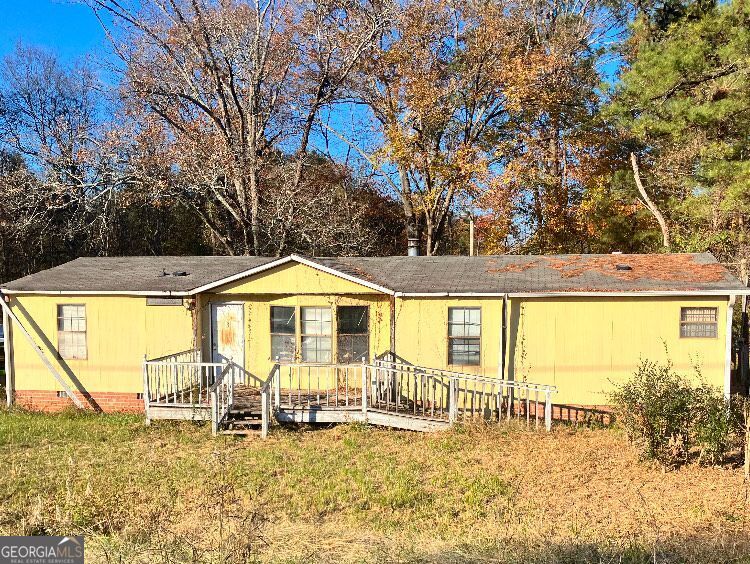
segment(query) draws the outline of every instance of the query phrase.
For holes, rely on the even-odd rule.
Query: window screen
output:
[[[717,308],[711,307],[681,307],[680,332],[682,338],[717,338]]]
[[[339,306],[337,310],[337,350],[338,362],[343,364],[365,362],[369,361],[369,308],[365,306]]]
[[[84,305],[65,304],[57,306],[58,331],[58,353],[62,359],[87,359],[86,333],[86,311]]]
[[[332,340],[331,336],[332,332],[331,308],[309,307],[303,307],[301,310],[301,328],[302,362],[330,363],[332,359]]]
[[[271,325],[271,357],[273,361],[288,362],[293,362],[295,358],[296,344],[296,316],[294,307],[288,307],[272,306],[270,323]]]
[[[452,365],[480,365],[481,328],[481,308],[449,308],[448,315],[448,362]]]

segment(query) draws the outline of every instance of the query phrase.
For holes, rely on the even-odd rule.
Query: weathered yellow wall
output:
[[[694,375],[694,366],[698,366],[705,382],[723,389],[725,363],[727,298],[704,298],[678,297],[673,298],[603,297],[597,298],[512,299],[509,309],[510,330],[509,365],[510,375],[520,380],[557,385],[559,391],[554,397],[554,402],[587,405],[607,404],[607,394],[616,382],[622,382],[632,375],[642,359],[657,361],[671,360],[676,370],[688,376]],[[680,338],[680,307],[718,307],[718,338]]]
[[[396,299],[396,354],[409,363],[423,366],[446,369],[491,377],[498,377],[498,370],[502,315],[502,298],[465,299],[461,298],[419,298]],[[481,366],[448,366],[448,343],[447,328],[449,307],[481,307]]]
[[[382,293],[342,278],[318,270],[299,263],[288,263],[281,266],[262,272],[251,277],[230,283],[215,290],[211,293],[232,294],[380,294]]]
[[[11,301],[11,308],[40,345],[47,348],[47,357],[53,360],[60,373],[74,375],[88,392],[117,392],[138,393],[143,391],[143,378],[142,365],[144,354],[152,358],[192,348],[194,339],[193,332],[192,313],[183,306],[147,306],[145,296],[69,296],[15,295]],[[85,304],[87,320],[87,360],[65,360],[57,358],[57,304]],[[13,331],[15,385],[17,390],[61,390],[60,386],[30,346],[19,329]]]
[[[508,377],[536,383],[557,385],[559,391],[552,400],[559,404],[600,405],[607,403],[607,395],[615,382],[622,382],[632,375],[642,359],[665,361],[668,357],[680,373],[692,376],[697,365],[705,383],[724,389],[727,298],[585,297],[565,298],[510,299],[508,306],[508,341],[506,361]],[[461,299],[453,298],[408,298],[396,300],[396,353],[410,363],[494,377],[498,374],[502,312],[502,298]],[[448,366],[447,319],[449,307],[482,307],[481,366]],[[718,307],[718,338],[680,338],[680,307]]]
[[[336,306],[357,305],[369,306],[370,352],[371,357],[390,350],[390,296],[370,289],[366,287],[298,263],[284,265],[243,280],[228,284],[201,297],[199,305],[201,311],[204,359],[212,358],[209,348],[210,334],[210,303],[215,302],[241,302],[244,306],[245,338],[245,369],[258,378],[265,379],[273,366],[271,359],[270,310],[271,306],[282,306],[305,307],[316,306],[333,308],[333,358],[336,359]],[[300,312],[297,308],[297,335],[300,333]],[[297,349],[301,345],[298,338]]]

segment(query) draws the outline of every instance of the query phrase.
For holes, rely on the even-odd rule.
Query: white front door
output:
[[[231,360],[244,367],[244,325],[243,304],[211,303],[212,358],[213,362],[221,362],[227,360]]]

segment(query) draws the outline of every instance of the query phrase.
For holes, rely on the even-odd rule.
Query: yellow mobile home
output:
[[[6,357],[7,400],[30,408],[58,409],[72,403],[101,410],[145,410],[147,417],[205,418],[226,426],[234,412],[261,410],[283,420],[325,421],[364,418],[377,423],[398,416],[404,428],[434,428],[468,414],[487,418],[517,415],[536,421],[560,406],[603,408],[613,384],[629,377],[642,359],[671,360],[682,373],[699,366],[702,379],[730,393],[731,312],[736,297],[747,289],[709,254],[540,256],[348,257],[343,258],[185,257],[83,258],[6,284],[2,291],[8,353]]]

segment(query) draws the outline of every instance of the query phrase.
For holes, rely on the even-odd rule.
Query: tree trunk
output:
[[[671,251],[671,244],[668,226],[664,217],[652,200],[649,197],[641,180],[637,158],[634,153],[630,153],[630,159],[636,185],[640,194],[643,199],[646,206],[656,219],[662,232],[663,242],[663,246],[668,252]]]

